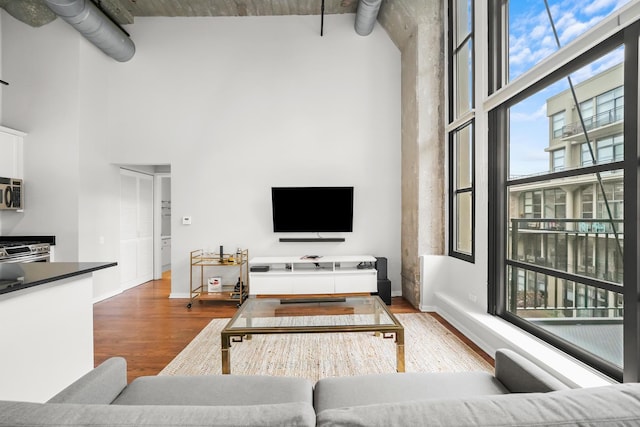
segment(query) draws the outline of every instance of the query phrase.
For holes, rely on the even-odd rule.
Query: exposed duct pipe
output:
[[[368,36],[373,30],[382,1],[383,0],[359,0],[355,21],[355,31],[362,36]]]
[[[125,62],[131,59],[135,52],[135,45],[125,32],[117,25],[113,22],[95,5],[89,0],[44,0],[45,4],[55,13],[71,25],[87,39],[109,56],[120,62]]]

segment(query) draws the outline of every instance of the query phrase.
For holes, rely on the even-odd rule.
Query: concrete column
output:
[[[443,255],[445,250],[445,212],[446,200],[445,183],[444,90],[444,17],[442,1],[429,0],[397,0],[383,3],[378,19],[401,51],[402,81],[402,178],[402,224],[401,237],[402,259],[402,291],[405,298],[415,306],[419,305],[421,292],[420,255]]]

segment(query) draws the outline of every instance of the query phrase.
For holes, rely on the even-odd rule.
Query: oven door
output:
[[[50,253],[45,254],[38,254],[22,255],[8,258],[0,260],[0,263],[19,263],[42,262],[50,262]]]

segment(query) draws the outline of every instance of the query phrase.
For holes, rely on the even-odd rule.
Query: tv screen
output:
[[[272,187],[272,207],[274,232],[352,232],[353,212],[353,187]]]

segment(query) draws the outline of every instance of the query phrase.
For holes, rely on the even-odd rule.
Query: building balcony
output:
[[[615,123],[623,121],[624,117],[624,106],[622,106],[603,112],[593,116],[583,118],[585,127],[587,132]],[[565,125],[560,129],[556,130],[553,135],[554,138],[561,138],[563,139],[572,137],[576,135],[584,134],[584,130],[580,121],[578,121],[573,123]]]

